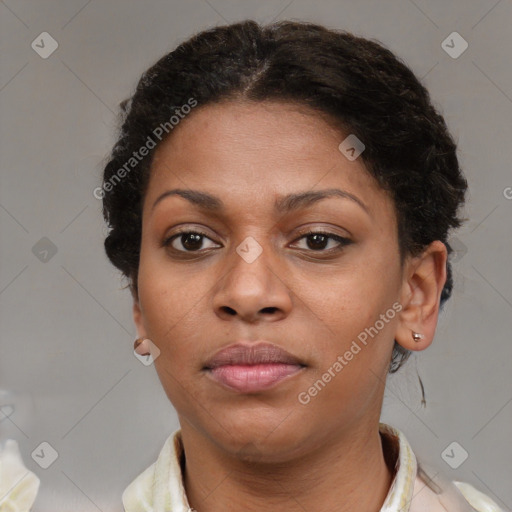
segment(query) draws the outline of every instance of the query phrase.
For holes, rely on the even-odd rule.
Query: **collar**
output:
[[[395,465],[395,474],[392,483],[380,512],[409,512],[410,506],[412,501],[415,481],[417,473],[417,461],[411,447],[404,434],[397,429],[384,423],[379,423],[379,430],[384,441],[389,439],[389,445],[394,447],[398,452]]]
[[[122,496],[125,512],[191,512],[184,487],[182,467],[184,452],[181,436],[181,429],[178,429],[167,438],[156,462],[149,467],[132,482],[125,490]],[[383,445],[392,448],[397,454],[395,466],[395,474],[387,496],[380,512],[409,512],[417,470],[416,458],[407,440],[401,431],[384,423],[380,423],[379,428],[383,441]]]

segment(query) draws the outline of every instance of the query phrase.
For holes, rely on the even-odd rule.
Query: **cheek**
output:
[[[310,401],[311,411],[322,411],[329,410],[341,420],[352,420],[355,414],[364,415],[367,410],[378,403],[387,370],[392,349],[397,316],[393,300],[387,293],[377,294],[374,286],[370,295],[361,291],[348,297],[341,288],[332,290],[329,296],[324,295],[325,307],[315,318],[316,326],[311,326],[316,364],[310,373],[311,377],[301,390],[303,399]]]
[[[356,263],[342,268],[333,268],[331,272],[324,272],[314,275],[304,273],[295,282],[294,294],[300,299],[296,302],[297,308],[303,308],[301,301],[305,306],[311,320],[316,323],[318,328],[324,329],[326,336],[330,335],[333,339],[351,340],[367,327],[372,326],[378,318],[388,310],[397,299],[400,283],[398,268],[395,261],[382,266],[381,262],[371,262],[365,259],[365,264]]]
[[[397,317],[399,281],[399,267],[396,261],[387,265],[388,271],[383,275],[382,264],[364,265],[355,264],[329,276],[325,281],[315,279],[316,287],[303,285],[302,296],[309,319],[308,328],[311,338],[308,343],[313,346],[316,363],[310,382],[312,394],[318,393],[318,398],[311,397],[318,407],[336,407],[344,403],[355,410],[377,397],[381,385],[380,380],[386,373],[392,349]],[[308,389],[302,389],[309,395]]]
[[[193,282],[185,280],[182,273],[167,271],[165,266],[141,255],[138,284],[140,301],[145,325],[149,337],[158,345],[161,350],[166,350],[172,346],[171,341],[178,339],[185,323],[192,321],[198,316],[197,312],[203,305],[201,300],[205,293]]]
[[[324,418],[328,415],[332,424],[342,427],[368,415],[371,410],[378,409],[381,392],[383,385],[383,381],[377,372],[372,372],[364,362],[365,355],[363,352],[354,356],[353,360],[344,365],[342,370],[336,371],[332,365],[330,373],[327,367],[316,379],[312,379],[308,387],[302,390],[302,394],[297,397],[298,402],[310,418]]]

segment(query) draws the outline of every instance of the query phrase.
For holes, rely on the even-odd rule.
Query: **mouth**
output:
[[[244,342],[240,342],[219,351],[202,367],[206,374],[216,382],[229,389],[244,393],[253,393],[262,391],[272,388],[302,371],[306,366],[301,360],[276,345],[265,342],[249,345]]]

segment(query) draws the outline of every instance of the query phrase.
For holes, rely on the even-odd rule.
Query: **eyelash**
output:
[[[293,241],[295,242],[313,235],[323,235],[330,239],[334,240],[340,244],[337,248],[315,250],[311,249],[303,249],[315,253],[330,254],[341,250],[345,247],[353,243],[350,239],[335,234],[327,231],[314,231],[309,230],[298,233],[300,236]],[[169,247],[175,239],[184,234],[195,234],[212,240],[207,234],[199,230],[192,230],[188,229],[188,230],[179,231],[168,237],[162,242],[162,247]],[[172,247],[170,248],[177,253],[188,254],[200,253],[202,251],[193,251],[179,250]]]
[[[295,242],[302,239],[312,235],[322,235],[330,239],[335,240],[339,244],[337,247],[329,249],[322,249],[316,251],[312,249],[305,249],[314,253],[322,253],[329,254],[340,251],[345,247],[351,244],[352,240],[330,232],[321,230],[317,231],[306,230],[298,233],[300,236],[293,241]]]

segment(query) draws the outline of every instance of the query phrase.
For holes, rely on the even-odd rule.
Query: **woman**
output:
[[[169,436],[156,462],[132,482],[122,496],[126,512],[195,510],[205,512],[232,510],[382,511],[499,510],[495,503],[468,484],[448,482],[419,465],[403,433],[379,421],[387,372],[395,372],[412,351],[427,349],[433,340],[440,308],[451,294],[452,282],[447,239],[449,230],[462,224],[456,213],[463,202],[467,184],[459,168],[455,145],[442,117],[431,105],[428,92],[400,60],[378,43],[309,23],[283,22],[263,27],[248,21],[201,32],[161,59],[143,75],[131,100],[126,102],[122,130],[106,168],[100,194],[110,231],[104,243],[109,259],[127,277],[134,301],[133,314],[139,337],[134,344],[138,355],[152,357],[164,390],[177,412],[181,428]]]

